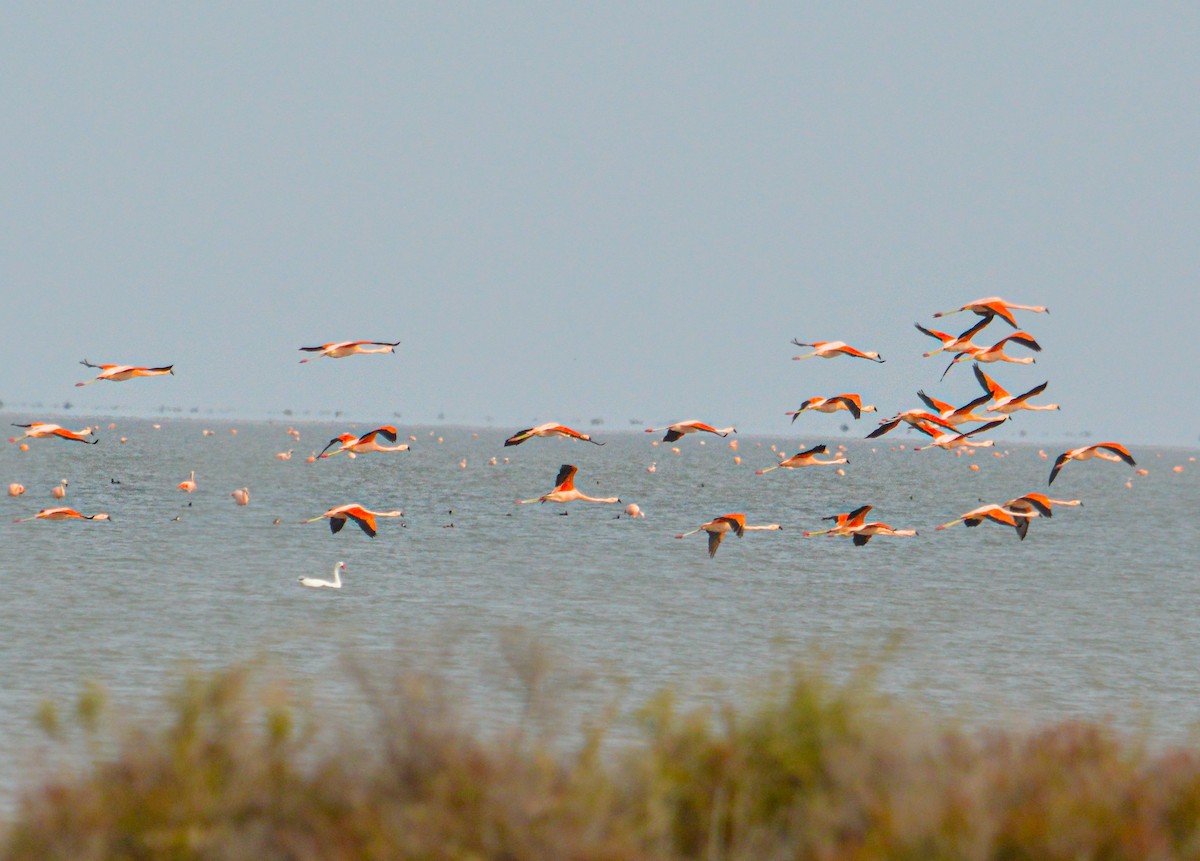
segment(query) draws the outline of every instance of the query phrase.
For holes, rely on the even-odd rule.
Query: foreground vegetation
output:
[[[361,675],[365,719],[332,733],[286,690],[264,681],[261,671],[243,668],[190,678],[173,694],[167,717],[134,728],[111,726],[97,690],[86,690],[68,721],[47,706],[42,725],[61,745],[83,744],[87,765],[59,768],[23,796],[0,846],[0,859],[255,859],[512,859],[856,859],[1200,859],[1200,754],[1191,749],[1153,752],[1096,724],[1062,723],[1031,732],[975,731],[931,723],[875,693],[867,675],[836,683],[796,667],[758,696],[700,708],[683,708],[666,692],[640,708],[635,740],[606,745],[612,715],[584,728],[565,745],[535,713],[554,691],[526,690],[525,713],[507,729],[479,731],[441,683],[418,673],[381,683]]]

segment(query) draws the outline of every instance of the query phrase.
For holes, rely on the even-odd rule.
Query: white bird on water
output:
[[[339,589],[343,586],[340,577],[340,572],[347,569],[343,561],[339,561],[334,567],[333,572],[333,580],[331,581],[314,578],[304,577],[298,578],[299,583],[303,586],[315,588],[330,588]]]

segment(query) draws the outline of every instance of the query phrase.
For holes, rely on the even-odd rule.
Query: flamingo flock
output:
[[[903,425],[927,438],[927,443],[913,449],[975,450],[994,446],[994,440],[981,437],[1011,420],[1016,412],[1059,410],[1059,405],[1030,403],[1049,386],[1046,381],[1014,396],[980,367],[992,363],[1033,364],[1033,356],[1011,356],[1004,351],[1009,343],[1037,353],[1043,349],[1034,336],[1020,329],[1015,313],[1049,313],[1045,307],[1012,303],[997,297],[987,297],[932,315],[935,319],[967,311],[981,318],[959,335],[914,324],[918,331],[941,345],[922,354],[927,358],[944,352],[954,354],[942,377],[957,364],[970,363],[983,393],[960,406],[932,398],[921,389],[916,393],[923,406],[902,409],[881,420],[865,437],[874,440]],[[1054,506],[1077,507],[1083,501],[1054,499],[1033,491],[1001,503],[984,503],[933,529],[939,533],[961,523],[969,528],[989,523],[1012,527],[1023,541],[1034,518],[1051,518]],[[918,530],[865,519],[874,505],[861,504],[851,510],[822,518],[834,525],[801,533],[802,537],[849,537],[853,546],[864,547],[875,537],[916,537]],[[346,454],[347,459],[370,452],[409,452],[410,444],[398,442],[400,433],[394,425],[382,425],[362,434],[344,431],[307,459],[309,464]],[[332,505],[319,515],[300,521],[305,524],[327,519],[333,535],[352,522],[369,538],[376,538],[380,519],[404,517],[402,509],[376,510],[351,502]],[[675,538],[705,532],[708,556],[714,559],[725,536],[732,533],[740,539],[747,531],[782,532],[780,523],[747,524],[745,512],[720,514]],[[517,505],[582,502],[620,505],[620,496],[591,496],[575,486],[579,466],[567,462],[560,467],[551,489],[539,496],[514,501]],[[801,414],[847,412],[855,421],[877,407],[864,404],[860,393],[811,396],[787,414],[794,423]],[[1055,459],[1046,484],[1051,485],[1068,462],[1098,459],[1137,465],[1132,453],[1119,442],[1102,442],[1065,451]],[[401,341],[339,341],[298,349],[310,354],[301,364],[323,357],[338,359],[354,355],[393,353]],[[850,465],[843,452],[830,453],[822,442],[755,471],[755,475],[807,467]],[[503,440],[503,447],[516,447],[536,438],[560,438],[601,446],[605,443],[558,422],[548,422],[518,430]],[[797,338],[791,344],[812,349],[792,360],[854,358],[883,363],[880,353],[854,348],[844,341],[802,341]],[[9,442],[55,438],[95,445],[95,428],[74,431],[42,420],[13,425],[25,431]],[[110,364],[95,365],[85,360],[81,363],[100,372],[94,379],[74,385],[175,374],[174,365],[151,367]],[[737,433],[736,427],[718,427],[693,419],[644,429],[646,433],[663,433],[662,442],[673,443],[690,434],[708,434],[723,438]],[[74,520],[111,521],[108,513],[83,514],[71,507],[46,508],[16,522]],[[973,341],[998,317],[1015,330],[987,347]],[[305,587],[341,589],[345,562],[336,563],[332,581],[301,577],[298,582]],[[646,518],[638,503],[628,503],[623,510],[627,521]],[[195,470],[176,487],[187,494],[197,491]],[[239,506],[248,506],[250,491],[246,486],[229,494]],[[66,494],[66,479],[52,493],[59,500]],[[26,490],[15,483],[8,490],[14,496]],[[292,448],[275,456],[282,460],[291,458]],[[300,432],[289,430],[296,442]],[[655,473],[656,463],[645,471]],[[729,446],[737,452],[736,439]]]

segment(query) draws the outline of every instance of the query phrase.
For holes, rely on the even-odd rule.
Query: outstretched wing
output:
[[[1061,468],[1071,459],[1069,451],[1059,455],[1054,464],[1050,473],[1048,481],[1048,485],[1053,484],[1054,481]]]
[[[570,490],[574,489],[574,485],[573,478],[577,471],[577,466],[569,464],[563,464],[560,468],[555,481],[555,490]]]
[[[1095,446],[1096,448],[1108,451],[1116,455],[1123,461],[1132,466],[1136,466],[1136,463],[1130,452],[1123,445],[1113,442],[1105,442]]]

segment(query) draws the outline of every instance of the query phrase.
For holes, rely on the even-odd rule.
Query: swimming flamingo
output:
[[[276,459],[283,460],[290,460],[293,454],[293,450],[291,449],[284,452],[279,452],[275,454]]]
[[[781,525],[776,523],[759,525],[746,525],[744,513],[726,514],[707,522],[688,532],[677,534],[674,538],[681,539],[701,531],[708,532],[708,554],[710,558],[714,557],[725,534],[731,531],[735,533],[738,537],[742,537],[745,531],[777,531],[782,529]]]
[[[813,397],[805,400],[795,411],[784,413],[790,415],[793,423],[802,412],[809,410],[831,413],[841,410],[849,411],[855,420],[859,419],[862,412],[876,412],[876,407],[872,405],[862,406],[860,394],[848,393],[829,397]]]
[[[9,442],[16,442],[28,438],[34,439],[52,436],[56,436],[63,439],[82,442],[95,445],[99,440],[90,440],[85,437],[94,434],[93,428],[89,427],[84,428],[79,431],[72,431],[55,424],[43,422],[33,422],[28,424],[13,423],[14,427],[27,428],[26,433],[20,437],[9,438]]]
[[[1041,411],[1061,409],[1058,404],[1033,405],[1028,403],[1029,399],[1043,392],[1048,387],[1048,380],[1020,395],[1012,395],[1000,386],[977,365],[974,368],[976,377],[994,402],[986,411],[1007,414],[1022,410]]]
[[[381,437],[390,442],[395,442],[398,437],[398,430],[393,426],[388,425],[377,428],[358,436],[348,433],[341,434],[330,441],[316,459],[326,458],[345,452],[351,455],[369,452],[401,452],[410,450],[410,446],[407,442],[396,446],[385,446],[377,442],[377,437]],[[340,444],[334,451],[329,451],[330,447]]]
[[[826,466],[850,463],[840,452],[831,460],[817,460],[816,455],[825,453],[829,450],[823,443],[814,447],[796,454],[781,461],[777,464],[763,469],[756,470],[756,474],[760,475],[778,468],[784,468],[788,469],[813,466]]]
[[[79,387],[103,380],[114,381],[122,381],[138,377],[143,377],[173,374],[173,366],[167,366],[151,368],[138,366],[107,364],[95,365],[85,359],[79,363],[91,368],[99,369],[101,373],[92,380],[76,383],[75,387]]]
[[[880,363],[886,361],[876,352],[864,352],[850,346],[843,341],[801,342],[794,338],[791,343],[798,346],[814,347],[814,351],[808,354],[793,357],[793,360],[801,360],[814,357],[831,358],[842,355],[867,359]]]
[[[396,517],[403,516],[403,511],[389,511],[385,512],[371,511],[356,503],[351,503],[331,508],[319,516],[303,521],[304,524],[315,522],[323,518],[329,518],[331,532],[337,534],[349,519],[356,524],[369,536],[373,538],[376,534],[376,517]]]
[[[955,407],[951,404],[930,397],[922,390],[918,390],[917,395],[929,408],[936,411],[943,422],[953,427],[966,423],[991,421],[992,417],[984,415],[976,415],[973,410],[991,400],[990,394],[986,394],[971,401],[959,407]]]
[[[24,485],[18,482],[9,483],[7,490],[9,496],[16,497],[22,495],[27,491]]]
[[[918,324],[914,324],[919,331],[942,342],[942,346],[923,354],[924,357],[930,357],[941,352],[962,352],[979,348],[971,342],[971,338],[989,324],[992,316],[985,316],[981,321],[957,336],[935,330],[928,329]]]
[[[194,478],[195,474],[194,470],[190,472],[189,479],[183,481],[177,485],[177,489],[187,493],[191,493],[197,489],[197,484]]]
[[[1061,468],[1071,461],[1080,461],[1098,458],[1115,462],[1123,461],[1132,466],[1136,466],[1136,462],[1126,447],[1116,442],[1105,442],[1085,446],[1070,450],[1059,455],[1053,466],[1049,477],[1048,484],[1052,484]]]
[[[637,503],[629,503],[625,508],[624,513],[631,519],[645,518],[645,514]]]
[[[43,519],[57,521],[70,519],[100,521],[111,521],[110,516],[106,513],[99,513],[91,515],[84,515],[73,509],[65,507],[56,507],[41,510],[31,518],[20,518],[13,522],[24,522],[39,519]]]
[[[1024,310],[1037,313],[1049,313],[1048,308],[1040,306],[1021,305],[1009,302],[999,297],[987,297],[972,301],[959,308],[949,311],[935,313],[932,317],[937,318],[964,311],[970,311],[978,315],[987,317],[998,316],[1010,324],[1014,329],[1018,328],[1017,322],[1012,314],[1012,310]]]
[[[393,353],[395,348],[401,342],[348,341],[350,342],[336,342],[310,347],[300,347],[300,351],[314,352],[318,355],[300,360],[300,363],[305,363],[327,355],[332,358],[341,358],[356,354]],[[370,347],[378,347],[378,349],[370,349]]]
[[[238,506],[246,506],[249,502],[249,492],[245,487],[234,491],[230,494]]]
[[[944,432],[932,426],[919,423],[913,426],[919,431],[931,437],[932,441],[928,446],[914,447],[914,452],[934,447],[942,448],[947,450],[962,447],[990,447],[994,445],[994,440],[971,440],[972,435],[996,428],[1008,420],[1006,417],[962,433],[953,434]]]
[[[874,506],[867,504],[848,512],[823,517],[820,519],[835,521],[835,525],[826,529],[814,531],[806,531],[802,533],[802,537],[809,537],[826,534],[841,535],[852,534],[853,530],[865,525],[865,516]]]
[[[963,514],[953,520],[936,527],[938,531],[947,529],[959,523],[963,523],[968,527],[975,527],[987,521],[1013,527],[1017,531],[1020,539],[1024,540],[1028,527],[1028,519],[1034,515],[1027,511],[1015,510],[996,504],[985,504]]]
[[[340,561],[333,567],[333,580],[329,581],[316,578],[302,577],[298,578],[298,582],[303,586],[315,588],[331,588],[338,589],[342,588],[342,583],[340,577],[340,571],[347,570],[344,562]]]
[[[551,502],[559,502],[563,503],[576,500],[604,503],[621,503],[619,497],[595,498],[585,495],[574,487],[574,477],[578,468],[574,465],[562,464],[555,480],[556,484],[553,490],[537,498],[516,501],[516,504],[525,504]]]
[[[504,446],[513,446],[518,445],[534,437],[549,437],[554,436],[577,439],[599,445],[604,445],[604,443],[595,441],[589,436],[557,423],[550,422],[516,432],[505,441]]]
[[[1036,363],[1033,356],[1020,357],[1011,357],[1003,352],[1004,345],[1010,341],[1030,349],[1036,352],[1040,352],[1042,348],[1032,336],[1025,332],[1018,332],[1001,339],[991,346],[964,351],[957,354],[942,374],[942,380],[953,366],[964,361],[973,361],[982,363],[1005,362],[1027,364]]]
[[[697,420],[688,420],[668,425],[660,428],[646,428],[645,433],[652,433],[662,430],[667,431],[661,441],[668,442],[676,441],[686,434],[696,432],[704,432],[711,433],[724,437],[737,432],[735,427],[718,428],[702,423]]]
[[[60,480],[60,483],[51,490],[51,496],[57,499],[63,499],[66,495],[66,489],[68,485],[68,482],[65,478]]]

